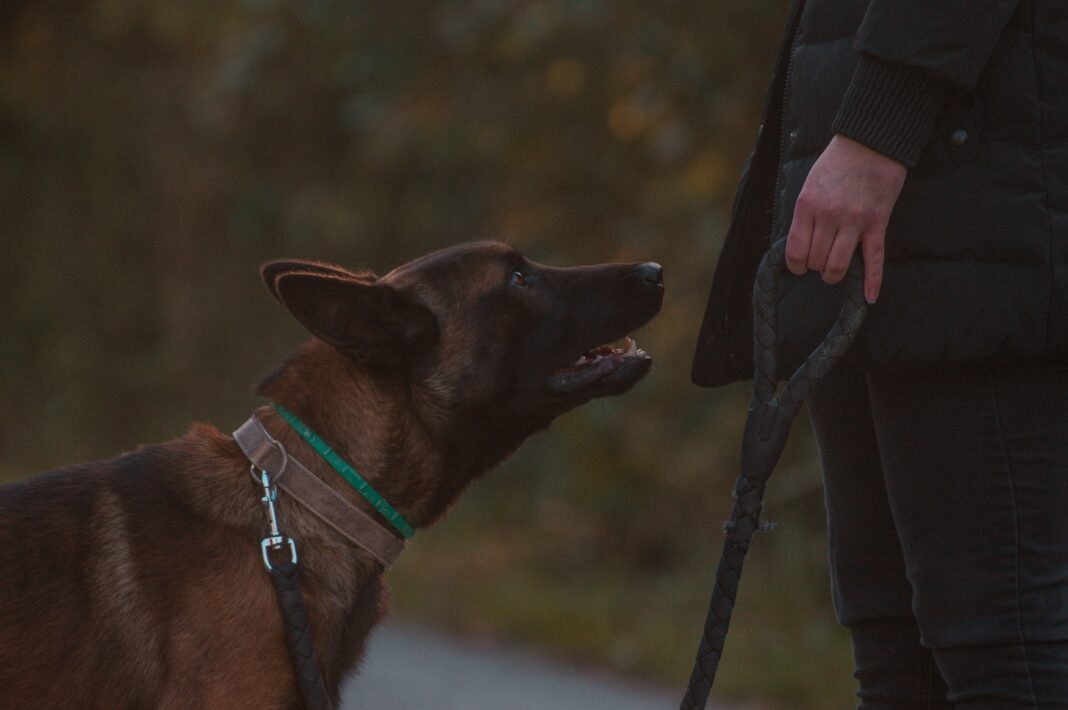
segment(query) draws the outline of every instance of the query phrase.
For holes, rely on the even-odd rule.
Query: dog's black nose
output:
[[[637,265],[636,269],[638,275],[645,281],[651,284],[659,286],[663,286],[663,270],[660,264],[653,262],[648,262]]]

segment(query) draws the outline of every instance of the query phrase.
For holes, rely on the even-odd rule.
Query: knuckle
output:
[[[798,237],[792,233],[790,234],[786,247],[786,256],[799,257],[804,254],[804,246],[800,237]]]
[[[841,213],[843,218],[853,224],[858,224],[866,222],[872,217],[872,209],[864,203],[858,202],[854,202],[841,206]]]
[[[840,276],[845,274],[849,264],[848,258],[844,259],[840,257],[829,259],[825,267],[825,272],[834,275]]]
[[[882,262],[885,253],[883,239],[877,235],[864,237],[862,241],[864,257],[868,260]]]

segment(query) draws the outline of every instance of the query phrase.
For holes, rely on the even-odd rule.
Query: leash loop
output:
[[[741,458],[742,469],[751,478],[765,481],[769,478],[785,447],[792,422],[792,418],[775,398],[750,409],[744,431]]]
[[[718,670],[746,556],[754,533],[766,527],[761,521],[762,501],[766,483],[783,452],[793,420],[813,384],[833,368],[855,339],[866,313],[866,304],[863,297],[863,263],[859,252],[855,254],[845,279],[844,300],[837,320],[823,340],[793,374],[781,392],[776,397],[776,287],[785,270],[785,237],[772,245],[761,262],[754,285],[754,390],[743,436],[740,475],[735,484],[731,518],[723,527],[726,533],[703,631],[681,710],[703,710]]]

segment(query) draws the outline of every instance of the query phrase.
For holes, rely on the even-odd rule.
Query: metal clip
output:
[[[273,568],[270,560],[269,551],[276,551],[288,546],[290,551],[290,560],[292,564],[296,564],[298,560],[297,548],[293,539],[281,533],[279,529],[275,503],[278,494],[277,488],[272,482],[266,471],[260,471],[259,482],[265,492],[261,500],[265,506],[268,519],[269,535],[261,540],[261,552],[265,567],[270,572]],[[251,472],[256,478],[256,470],[253,465]]]

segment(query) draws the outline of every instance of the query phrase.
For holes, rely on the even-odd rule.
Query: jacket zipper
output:
[[[789,132],[787,128],[787,118],[788,96],[790,88],[790,81],[795,58],[800,21],[800,17],[804,8],[805,0],[799,0],[797,5],[796,18],[792,31],[793,35],[790,39],[790,46],[784,78],[780,112],[780,143],[775,185],[772,197],[772,207],[774,214],[771,233],[768,237],[769,245],[775,241],[783,226],[782,222],[781,193],[784,181],[784,168],[789,136]]]
[[[787,66],[784,77],[781,99],[782,104],[778,109],[780,124],[780,133],[784,132],[785,101],[796,48],[798,27],[805,0],[793,0],[788,18],[784,42],[788,42]],[[765,111],[762,117],[761,129],[757,138],[757,145],[746,183],[741,186],[741,190],[755,190],[759,185],[766,161],[758,162],[760,143],[769,138],[764,135],[771,119],[771,112]],[[785,154],[782,135],[780,135],[779,164],[776,168],[775,192],[771,196],[773,210],[779,201],[777,197],[782,178],[782,165]],[[741,204],[739,206],[742,217],[738,238],[748,238],[752,206]],[[741,271],[744,249],[739,248],[734,259],[733,268],[728,274],[735,276]],[[723,308],[721,327],[723,335],[731,331],[730,308]],[[728,349],[725,356],[728,362],[734,360],[736,354]],[[728,286],[724,296],[725,300],[730,301],[732,287]],[[709,328],[709,337],[715,333],[715,328]],[[770,242],[775,232],[775,228],[767,238]],[[770,93],[767,99],[769,109],[772,100]],[[776,210],[773,225],[779,218]],[[747,199],[743,193],[739,199]],[[779,69],[777,59],[776,74]],[[778,77],[773,75],[773,82]]]

